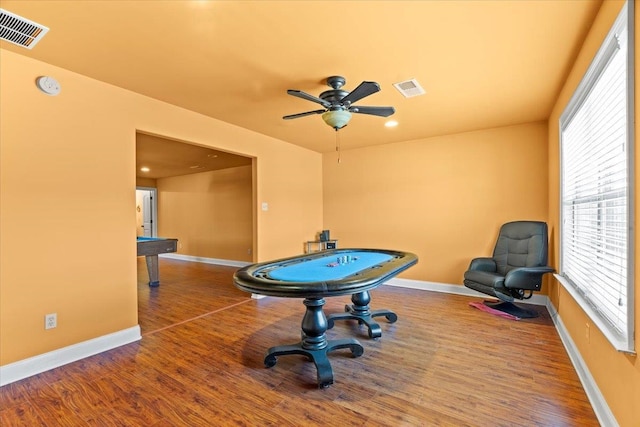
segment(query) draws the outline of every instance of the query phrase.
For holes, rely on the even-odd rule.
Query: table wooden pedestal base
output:
[[[362,355],[364,350],[361,344],[355,339],[326,340],[327,319],[323,311],[325,300],[321,298],[305,298],[304,303],[306,310],[302,323],[302,338],[299,343],[291,345],[276,346],[268,349],[264,362],[266,367],[273,367],[276,363],[277,356],[296,354],[304,355],[316,365],[318,388],[326,388],[333,383],[333,372],[327,354],[332,351],[343,348],[349,348],[355,358]]]
[[[354,293],[351,298],[353,305],[345,305],[345,313],[330,314],[327,319],[329,329],[333,328],[335,320],[358,320],[359,324],[365,324],[368,329],[368,334],[370,338],[377,338],[381,337],[382,333],[380,325],[373,320],[373,317],[384,316],[391,323],[397,322],[397,315],[391,311],[386,309],[382,309],[371,311],[369,308],[369,303],[371,299],[369,292]]]

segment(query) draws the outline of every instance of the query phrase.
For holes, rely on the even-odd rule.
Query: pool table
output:
[[[360,294],[368,295],[368,291],[376,287],[417,263],[418,257],[411,253],[393,250],[375,249],[334,249],[250,265],[238,270],[234,275],[234,283],[239,289],[252,293],[277,297],[302,298],[306,309],[301,325],[301,342],[294,344],[268,348],[264,363],[266,367],[274,367],[277,356],[293,354],[305,355],[317,367],[317,380],[319,388],[325,388],[333,383],[333,373],[327,354],[335,349],[349,348],[355,358],[361,356],[364,350],[361,344],[354,338],[327,340],[325,332],[328,328],[328,322],[323,310],[326,297]]]
[[[158,256],[159,254],[176,252],[178,240],[174,238],[163,238],[141,237],[137,236],[137,256],[145,256],[149,279],[149,286],[156,287],[160,284],[159,279]]]

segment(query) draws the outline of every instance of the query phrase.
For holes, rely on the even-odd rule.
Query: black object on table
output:
[[[178,240],[173,238],[163,238],[137,237],[137,256],[145,256],[146,260],[147,269],[149,277],[149,287],[155,287],[159,286],[159,275],[158,256],[159,254],[175,252],[177,251],[177,244]]]
[[[417,263],[418,259],[414,254],[392,250],[366,249],[336,249],[250,265],[239,270],[234,275],[234,282],[238,288],[251,293],[280,297],[303,298],[306,310],[301,323],[302,337],[299,343],[272,347],[268,349],[264,362],[266,367],[274,367],[278,356],[293,354],[305,355],[317,367],[317,380],[319,388],[325,388],[333,383],[333,372],[327,354],[332,351],[343,348],[349,348],[355,358],[361,356],[364,350],[361,344],[354,338],[331,340],[326,339],[327,319],[323,311],[326,297],[354,294],[364,294]]]

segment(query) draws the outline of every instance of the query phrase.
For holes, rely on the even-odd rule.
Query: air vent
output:
[[[412,97],[418,96],[426,93],[425,91],[415,79],[405,81],[393,84],[400,93],[407,98]]]
[[[0,39],[26,48],[31,49],[37,44],[48,31],[48,28],[2,9],[0,9]]]

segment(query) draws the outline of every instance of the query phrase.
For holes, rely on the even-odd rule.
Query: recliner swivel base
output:
[[[493,301],[486,300],[483,302],[487,307],[510,314],[519,318],[535,318],[539,316],[538,311],[526,309],[511,302],[499,301],[501,300]]]

